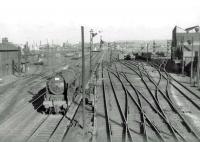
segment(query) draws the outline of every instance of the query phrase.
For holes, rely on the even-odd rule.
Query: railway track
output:
[[[64,141],[65,138],[69,129],[70,128],[81,102],[81,96],[80,96],[76,98],[75,102],[71,104],[68,110],[65,115],[47,115],[45,119],[40,123],[26,141],[30,142],[41,141],[39,142],[47,141],[52,142],[56,141],[60,142]]]
[[[108,56],[105,56],[103,63],[102,61],[101,80],[101,85],[102,91],[98,91],[102,93],[102,98],[100,93],[97,93],[100,95],[98,101],[97,108],[99,108],[99,111],[97,111],[97,116],[102,116],[97,119],[97,124],[99,121],[98,127],[99,131],[97,132],[98,138],[97,136],[97,141],[117,141],[121,142],[121,141],[125,142],[140,141],[142,140],[140,132],[137,132],[137,131],[134,126],[133,123],[137,125],[138,125],[138,122],[132,122],[133,117],[131,116],[134,116],[134,111],[132,111],[133,103],[131,104],[128,93],[124,85],[119,84],[115,82],[118,81],[119,83],[119,80],[115,78],[112,72],[110,72],[109,67],[113,61],[109,61],[109,59],[105,58]],[[100,130],[105,128],[105,132]],[[103,120],[105,120],[105,124],[104,122]],[[137,137],[136,139],[133,137]],[[103,117],[104,119],[100,118]],[[102,100],[100,99],[103,98]],[[100,111],[103,110],[105,111]]]
[[[193,100],[197,99],[200,100],[200,96],[196,93],[194,92],[190,89],[177,80],[168,73],[167,72],[165,69],[166,63],[165,63],[163,67],[154,63],[150,63],[150,65],[154,67],[158,70],[159,67],[159,69],[160,75],[170,83],[168,84],[170,84],[174,87],[176,87],[174,88],[180,92],[180,94],[181,94],[187,99],[198,109],[200,109],[200,105],[199,105],[193,101]],[[163,72],[160,71],[162,70]]]
[[[115,58],[109,57],[114,60],[112,60],[112,65],[103,66],[105,67],[102,70],[102,96],[104,104],[104,108],[103,106],[105,117],[106,131],[107,141],[115,141],[117,137],[122,141],[144,141],[148,142],[155,141],[160,141],[164,142],[173,141],[177,142],[196,141],[200,141],[198,130],[192,125],[190,120],[186,117],[184,113],[177,104],[172,96],[171,87],[177,90],[178,93],[182,93],[189,92],[194,96],[191,99],[189,94],[186,98],[182,95],[198,112],[198,105],[194,99],[198,100],[198,95],[191,91],[189,88],[185,87],[185,92],[181,87],[185,86],[181,84],[171,76],[162,67],[166,65],[166,61],[159,65],[150,65],[154,67],[150,67],[142,62],[130,61],[120,61]],[[114,124],[121,124],[121,129],[120,126],[115,127]],[[114,129],[119,129],[117,134]],[[114,117],[122,118],[120,120]],[[179,87],[182,90],[178,90]],[[138,122],[138,126],[135,122]],[[120,133],[122,134],[117,136]],[[173,87],[172,82],[174,85]]]
[[[3,134],[4,136],[0,138],[1,141],[20,141],[18,142],[27,141],[52,141],[50,142],[57,141],[63,141],[70,127],[73,122],[74,118],[81,102],[81,97],[80,95],[76,97],[75,102],[71,104],[68,110],[65,115],[54,115],[48,114],[50,115],[44,115],[39,113],[35,111],[34,113],[28,114],[26,114],[30,112],[30,108],[25,109],[19,113],[16,114],[0,126],[0,134]],[[18,136],[18,137],[14,139],[13,136],[17,135]],[[20,122],[20,121],[24,119],[24,121]],[[19,137],[18,134],[19,134],[21,135]],[[25,126],[28,125],[28,127]]]
[[[50,71],[46,71],[46,70],[40,73],[38,73],[28,76],[27,76],[24,78],[28,81],[26,82],[29,82],[28,84],[26,83],[26,86],[33,85],[31,86],[35,85],[32,83],[37,82],[35,83],[39,84],[43,82],[46,82],[46,77],[47,78],[51,76],[52,74],[52,72]],[[32,104],[45,95],[46,92],[45,92],[41,94],[35,98],[34,98],[29,101],[24,103],[20,110],[21,111],[16,112],[16,114],[14,114],[14,115],[12,113],[11,117],[13,116],[20,115],[22,112],[23,114],[24,108],[27,108],[27,105]],[[80,65],[81,64],[81,60],[77,62],[76,65]],[[34,110],[36,110],[36,111],[42,106],[40,106]],[[69,66],[74,64],[75,63],[71,63]],[[40,80],[41,81],[36,81],[36,80]],[[39,92],[37,91],[36,91],[37,93],[36,94]],[[95,57],[94,55],[93,59]],[[90,57],[86,58],[89,59],[89,58]],[[45,80],[43,80],[44,78]]]
[[[124,62],[125,63],[121,63],[125,66],[136,73],[141,79],[143,83],[146,87],[149,93],[152,97],[155,105],[160,113],[157,112],[163,120],[164,118],[166,119],[165,121],[174,138],[175,141],[187,141],[185,136],[181,134],[181,130],[179,128],[175,128],[175,126],[171,125],[175,123],[171,123],[172,121],[164,110],[163,107],[167,106],[168,105],[174,113],[178,114],[179,117],[184,124],[183,125],[185,128],[187,133],[188,129],[198,141],[199,139],[199,138],[198,134],[195,129],[191,126],[190,122],[185,118],[183,114],[178,108],[174,102],[173,103],[169,97],[168,87],[166,87],[166,88],[165,92],[161,87],[160,85],[161,79],[161,75],[159,78],[158,82],[156,83],[157,82],[153,79],[152,78],[144,68],[144,66],[140,64],[140,66],[138,63],[136,64]],[[147,83],[147,80],[151,82],[155,87],[155,93],[153,93],[149,87],[149,83]],[[159,96],[162,96],[162,99],[166,101],[165,106],[160,104],[159,99],[160,101],[161,97],[156,97],[159,93]],[[160,73],[158,68],[159,75],[161,72]],[[146,77],[146,80],[143,78]],[[167,86],[168,86],[168,84],[167,82]],[[140,94],[142,94],[141,92]]]
[[[101,106],[102,112],[97,112],[96,115],[101,117],[100,125],[104,125],[105,129],[101,134],[97,135],[97,140],[112,142],[112,141],[127,142],[137,141],[152,142],[158,141],[163,142],[183,142],[192,141],[196,142],[200,141],[200,136],[198,131],[188,118],[186,117],[185,113],[176,102],[171,90],[173,89],[177,95],[182,97],[188,104],[193,109],[198,113],[200,109],[198,102],[200,98],[197,94],[182,84],[168,73],[165,70],[166,61],[158,65],[152,63],[146,64],[142,62],[130,61],[117,61],[116,58],[112,58],[112,64],[110,64],[104,60],[99,66],[101,67],[100,74],[101,77],[99,85],[101,89],[99,97],[103,97],[98,106]],[[20,123],[16,125],[16,122],[20,122],[31,109],[30,101],[32,104],[45,94],[45,92],[37,97],[26,103],[22,109],[4,122],[0,127],[0,134],[5,134],[9,132],[11,136],[10,140],[14,141],[14,137],[17,133],[17,130],[25,127],[25,124],[30,122],[31,117],[37,117],[39,118],[35,126],[33,123],[31,128],[26,128],[20,133],[23,135],[15,140],[20,141],[27,141],[31,142],[36,141],[47,141],[52,142],[56,141],[63,142],[68,140],[67,135],[74,121],[74,118],[79,108],[81,101],[81,97],[76,98],[76,102],[71,104],[65,115],[42,115],[37,113],[36,111],[26,118],[24,123]],[[94,63],[98,62],[98,61],[101,56],[100,54],[93,58],[92,57]],[[10,137],[2,137],[0,140],[8,141]],[[41,74],[36,75],[44,79],[48,76]],[[81,62],[75,64],[80,66]],[[89,73],[86,78],[89,80]],[[33,79],[34,75],[32,77],[26,79]],[[27,131],[25,135],[21,133]],[[40,104],[36,110],[40,108]],[[95,68],[96,64],[92,66]]]
[[[65,116],[58,116],[58,117],[51,115],[43,115],[37,112],[37,110],[41,108],[42,104],[38,106],[33,110],[32,104],[45,95],[45,91],[43,93],[32,99],[28,102],[23,103],[20,107],[21,109],[18,111],[9,115],[8,119],[7,119],[1,123],[0,130],[0,134],[3,135],[0,139],[2,141],[34,141],[38,141],[41,139],[41,141],[64,141],[67,134],[73,122],[74,117],[79,107],[80,102],[81,98],[78,99],[76,103],[72,103],[71,106]],[[33,85],[36,79],[37,80],[44,80],[52,74],[49,70],[47,74],[46,70],[42,72],[30,75],[31,76],[25,76],[22,78],[30,82],[26,85]],[[95,59],[96,53],[92,58],[94,62],[98,60],[98,59],[102,55],[96,55],[99,57]],[[14,140],[14,136],[18,134],[21,134],[15,139]],[[81,65],[81,61],[80,59],[77,63],[77,64]],[[45,135],[44,138],[38,138],[39,136],[43,137],[43,133]],[[45,133],[45,129],[48,134],[46,135]],[[93,65],[93,69],[95,67],[94,63]],[[71,63],[72,66],[75,63]],[[24,120],[24,122],[22,121],[20,120]],[[31,118],[32,115],[32,120]],[[26,121],[26,126],[25,124]]]
[[[143,109],[142,103],[139,95],[137,94],[139,93],[143,94],[142,93],[134,87],[133,86],[126,76],[125,74],[121,75],[117,72],[116,73],[112,72],[113,75],[118,79],[125,90],[126,90],[127,94],[132,101],[137,107],[140,114],[140,118],[141,122],[140,127],[141,130],[140,131],[143,136],[144,140],[148,142],[149,141],[149,137],[148,135],[149,131],[147,127],[151,127],[154,132],[155,130],[156,135],[160,138],[160,141],[164,141],[162,135],[161,135],[159,130],[158,129],[154,124],[149,118],[146,114]],[[126,88],[124,84],[120,78],[120,76],[122,76],[128,81],[133,88],[137,97],[136,99],[131,95],[130,91]],[[148,124],[149,126],[146,125]]]
[[[119,95],[116,91],[115,86],[113,83],[113,81],[109,72],[105,67],[104,69],[104,64],[106,67],[107,63],[103,62],[101,65],[101,79],[102,77],[101,83],[103,103],[102,105],[103,110],[104,110],[102,115],[105,115],[105,124],[106,132],[105,137],[106,135],[106,141],[110,141],[108,142],[115,141],[121,141],[125,142],[128,141],[132,142],[133,141],[132,136],[131,134],[133,130],[129,128],[128,119],[128,111],[129,107],[128,102],[128,96],[125,97],[125,106],[122,106],[118,95]],[[117,120],[116,121],[112,114],[113,113],[117,114],[119,119]],[[108,81],[105,82],[104,78],[108,78]],[[108,96],[109,94],[109,98]]]
[[[105,115],[106,125],[107,139],[108,142],[112,142],[112,137],[111,134],[112,136],[111,128],[110,119],[108,111],[107,103],[106,98],[106,94],[104,80],[102,80],[102,85],[103,93],[104,107]],[[102,68],[102,79],[104,77],[103,72],[103,65]]]

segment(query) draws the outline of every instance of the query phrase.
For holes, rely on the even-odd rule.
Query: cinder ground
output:
[[[41,123],[45,118],[46,116],[34,110],[34,106],[29,102],[35,94],[33,94],[46,85],[46,76],[51,75],[52,73],[62,69],[71,64],[78,62],[80,60],[72,60],[69,58],[57,57],[48,64],[43,65],[45,66],[37,65],[29,65],[28,73],[15,76],[9,76],[3,77],[3,81],[0,85],[0,141],[4,142],[7,141],[9,142],[14,141],[19,141],[19,142],[23,141],[36,129],[37,125]]]
[[[41,123],[47,116],[35,111],[32,104],[28,103],[32,98],[35,90],[45,85],[46,75],[51,74],[57,70],[66,68],[70,64],[74,64],[79,60],[71,60],[68,58],[64,58],[60,59],[59,57],[53,60],[46,66],[30,66],[28,73],[22,76],[3,77],[6,81],[0,84],[0,141],[5,142],[17,141],[22,142],[26,140],[35,129],[37,125]],[[93,122],[92,120],[93,114],[90,107],[87,108],[86,114],[87,120],[86,125],[87,123],[86,135],[82,135],[84,134],[82,127],[82,108],[80,107],[76,116],[75,117],[76,122],[71,126],[65,139],[65,141],[69,141],[73,142],[80,141],[92,141],[92,135],[96,142],[107,141],[104,107],[103,103],[102,84],[102,80],[104,80],[105,84],[108,108],[110,118],[113,141],[122,141],[122,122],[117,105],[112,92],[108,77],[108,71],[105,69],[103,71],[105,76],[101,79],[101,67],[100,67],[96,86],[97,86],[96,94],[97,100],[96,104],[97,108],[96,115],[96,126],[97,124],[96,134],[93,134]],[[189,102],[183,97],[171,86],[171,96],[178,106],[180,111],[184,112],[185,116],[189,119],[194,128],[200,133],[200,119],[199,111]],[[131,81],[155,107],[154,102],[138,76],[117,62],[110,62],[110,52],[106,50],[103,60],[105,68],[110,68],[114,70],[116,65],[119,71],[126,72]],[[139,111],[134,103],[130,101],[130,97],[128,100],[129,109],[128,122],[131,134],[135,141],[139,142],[144,140],[140,129],[141,123]],[[172,124],[188,141],[197,141],[192,134],[187,131],[185,127],[181,123],[180,118],[173,112],[165,100],[160,95],[159,97],[160,103]],[[162,135],[166,141],[174,141],[172,135],[164,122],[159,117],[142,98],[142,102],[144,111],[159,129]],[[125,101],[124,92],[119,81],[112,75],[111,78],[113,80],[116,93],[123,111],[125,108]],[[148,137],[151,142],[159,141],[154,131],[147,125]],[[189,88],[199,95],[199,91],[192,87],[186,82],[190,81],[173,73],[174,77],[180,80],[186,80],[184,84]],[[153,79],[158,80],[158,73],[152,68],[147,66],[146,68],[149,72]],[[47,121],[50,123],[58,123],[60,116],[56,117],[52,117]],[[135,98],[134,92],[126,82],[126,87]],[[155,91],[154,86],[149,83],[147,79],[146,80],[150,87],[152,92]],[[162,80],[161,87],[165,88],[166,82]],[[196,103],[200,105],[199,100],[192,98]],[[116,57],[114,54],[112,60]]]
[[[59,122],[61,118],[61,115],[54,116],[52,115],[49,116],[41,113],[35,110],[35,106],[29,102],[38,91],[45,87],[46,83],[46,79],[54,73],[60,71],[58,70],[66,69],[70,66],[73,66],[81,63],[81,58],[65,57],[61,56],[57,56],[53,58],[44,59],[44,65],[29,65],[28,72],[25,74],[19,74],[16,76],[3,77],[4,81],[0,85],[0,141],[5,142],[21,142],[29,140],[29,141],[46,141],[50,135],[54,130],[56,126]],[[81,141],[83,140],[87,141],[91,140],[92,136],[93,127],[92,120],[93,114],[90,106],[86,112],[86,117],[88,118],[86,122],[87,126],[86,135],[83,135],[82,111],[80,106],[74,120],[71,126],[64,140],[65,141]],[[89,68],[88,63],[89,55],[87,52],[85,58],[87,66],[86,78],[87,82],[89,78]],[[97,56],[94,61],[92,59],[92,68],[94,68],[96,63],[101,56],[101,54],[95,53],[92,55]],[[34,134],[34,137],[38,140],[30,139],[29,138],[37,128],[39,128],[37,133]],[[69,121],[66,117],[64,122],[62,122],[63,128],[67,129],[67,125],[63,125],[63,123]],[[42,139],[38,139],[39,136]],[[39,127],[42,123],[41,128]]]

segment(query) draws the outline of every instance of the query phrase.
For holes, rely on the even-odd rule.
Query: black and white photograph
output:
[[[194,0],[0,0],[0,130],[0,142],[200,142],[200,0]]]

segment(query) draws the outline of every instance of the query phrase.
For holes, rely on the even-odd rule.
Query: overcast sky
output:
[[[50,43],[53,39],[55,43],[60,43],[64,41],[75,42],[80,42],[80,27],[81,25],[85,26],[85,37],[87,41],[89,37],[89,29],[92,28],[96,30],[101,30],[104,40],[110,41],[119,40],[138,40],[171,39],[171,32],[174,26],[177,25],[181,27],[186,28],[190,26],[199,25],[200,21],[200,4],[199,0],[126,0],[53,0],[0,0],[0,37],[8,37],[10,41],[17,43],[23,43],[26,41],[32,42],[41,40],[44,44],[48,39]],[[95,37],[95,41],[99,41],[99,37]]]

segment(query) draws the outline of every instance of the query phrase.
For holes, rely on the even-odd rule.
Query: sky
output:
[[[171,39],[172,31],[175,25],[185,28],[200,24],[200,0],[97,0],[23,0],[0,0],[1,7],[0,10],[0,38],[4,37],[8,37],[9,41],[16,43],[24,43],[27,41],[30,43],[42,41],[41,43],[52,42],[60,44],[65,41],[68,41],[74,43],[78,43],[81,39],[80,26],[85,26],[85,38],[86,42],[89,41],[89,32],[91,28],[95,31],[103,31],[100,33],[105,41],[128,40],[144,40]],[[93,42],[98,42],[100,37],[101,36],[96,36]]]

